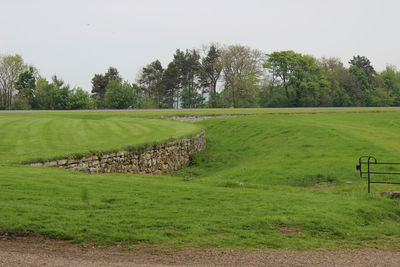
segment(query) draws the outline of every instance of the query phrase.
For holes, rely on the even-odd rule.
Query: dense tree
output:
[[[274,78],[280,79],[282,85],[285,91],[286,96],[288,99],[290,98],[289,93],[289,85],[292,74],[293,69],[297,64],[297,60],[300,55],[295,53],[294,51],[283,51],[279,52],[274,52],[267,55],[268,57],[267,61],[263,64],[264,68],[267,68]]]
[[[222,72],[222,67],[221,50],[217,48],[216,44],[211,44],[208,49],[207,54],[201,61],[200,78],[201,86],[206,89],[204,91],[208,92],[210,96],[209,102],[211,107],[215,107],[217,103],[213,98],[217,98],[217,84]]]
[[[99,108],[188,108],[215,107],[289,107],[312,106],[400,106],[400,73],[392,66],[388,66],[384,71],[377,73],[368,58],[361,56],[355,56],[350,60],[348,69],[338,58],[323,58],[319,60],[311,56],[289,51],[278,51],[265,56],[260,51],[239,45],[222,47],[212,44],[203,48],[201,56],[198,50],[183,50],[177,49],[166,69],[163,68],[160,61],[156,60],[143,68],[138,79],[138,85],[124,82],[115,68],[111,67],[103,74],[95,74],[92,80],[92,95],[79,88],[72,88],[61,79],[54,75],[50,82],[40,77],[36,68],[24,64],[21,56],[0,56],[0,109],[76,109]]]
[[[302,55],[299,59],[298,65],[294,69],[292,82],[292,86],[295,88],[295,101],[294,99],[295,106],[324,106],[329,105],[329,102],[325,96],[326,96],[329,90],[329,84],[326,78],[323,74],[322,70],[317,61],[314,57],[307,55]]]
[[[81,88],[76,88],[70,89],[70,86],[61,79],[59,79],[55,74],[52,78],[52,82],[50,84],[45,78],[38,78],[35,89],[33,95],[33,99],[30,103],[34,109],[38,109],[59,110],[82,109],[88,109],[93,107],[91,99],[88,92],[83,91]],[[19,98],[17,104],[21,106],[23,103]]]
[[[268,58],[264,66],[273,76],[273,77],[279,81],[279,85],[285,90],[285,94],[292,106],[314,106],[329,105],[329,99],[327,96],[329,89],[329,83],[324,75],[323,71],[318,62],[314,57],[293,52],[293,51],[280,51],[268,55]]]
[[[105,98],[104,100],[106,108],[115,109],[119,109],[136,108],[137,98],[137,93],[135,89],[128,82],[124,81],[123,82],[121,78],[111,79],[106,88]]]
[[[108,81],[108,80],[104,75],[100,74],[95,74],[93,78],[92,79],[92,93],[97,96],[101,99],[103,99],[105,94],[105,88],[107,87]]]
[[[18,103],[13,104],[13,109],[18,109],[18,107],[21,109],[26,109],[31,108],[31,104],[33,103],[34,99],[34,93],[36,86],[36,81],[37,71],[33,66],[29,66],[28,69],[21,73],[20,74],[17,81],[15,86],[17,91],[18,91],[17,98],[16,100]]]
[[[159,60],[155,60],[155,61],[151,63],[142,69],[141,76],[139,80],[140,87],[142,91],[144,97],[141,98],[145,99],[148,103],[151,100],[155,105],[156,108],[161,108],[163,101],[164,96],[165,98],[164,86],[162,86],[162,82],[164,70]]]
[[[12,99],[14,95],[16,87],[17,82],[21,73],[25,71],[27,68],[21,56],[17,54],[13,56],[9,55],[0,57],[0,109],[7,109],[11,108],[12,103]]]
[[[371,105],[371,94],[372,88],[370,87],[370,83],[368,77],[368,76],[364,69],[354,65],[353,65],[349,67],[349,72],[352,76],[353,77],[353,81],[351,87],[351,94],[353,103],[358,106],[360,105],[367,106]]]
[[[369,79],[371,79],[376,73],[369,59],[364,56],[362,56],[356,55],[358,56],[353,56],[353,57],[349,62],[350,65],[356,67],[357,67],[363,70]]]
[[[36,84],[35,97],[33,105],[34,108],[45,110],[45,109],[52,110],[56,109],[56,93],[57,95],[56,89],[57,91],[56,85],[49,83],[46,79],[42,78],[39,78]]]
[[[75,88],[70,94],[69,105],[69,109],[75,110],[76,109],[88,109],[92,108],[92,104],[91,99],[88,92],[87,92],[80,88]]]
[[[268,81],[264,81],[264,82],[260,87],[259,92],[258,90],[259,105],[262,107],[290,107],[289,99],[287,97],[284,92],[285,92],[284,88],[280,84],[276,84],[274,80],[270,80]]]
[[[204,107],[204,103],[205,99],[200,93],[196,91],[192,91],[190,92],[188,88],[184,88],[181,93],[181,103],[182,107],[187,108],[200,108]],[[186,101],[190,101],[189,103]]]
[[[54,93],[55,103],[54,109],[59,110],[63,110],[70,109],[70,95],[71,93],[70,86],[63,81],[63,80],[59,78],[55,75],[53,75],[52,78],[52,84],[54,89]]]
[[[384,84],[385,89],[389,92],[390,96],[394,99],[392,105],[399,106],[400,104],[400,76],[395,67],[393,66],[387,66],[385,70],[380,73],[380,77],[382,80]]]
[[[13,103],[12,101],[11,109],[16,110],[27,110],[32,108],[30,102],[27,97],[22,96],[18,95],[17,94],[14,98]]]
[[[263,54],[259,50],[254,50],[248,47],[239,45],[231,45],[222,52],[222,57],[224,84],[223,96],[226,100],[228,105],[234,107],[254,106],[256,102],[256,91],[259,78],[262,73]]]
[[[330,90],[329,91],[329,95],[327,98],[326,103],[328,103],[332,106],[351,106],[352,102],[350,97],[352,90],[353,77],[348,70],[338,58],[322,58],[320,62],[321,67],[324,74],[329,83]]]
[[[187,75],[185,80],[186,82],[185,90],[187,91],[187,97],[183,96],[186,100],[182,107],[191,108],[195,107],[199,105],[198,90],[200,87],[198,82],[200,74],[201,67],[200,62],[200,54],[194,49],[190,51],[186,51],[186,73]]]
[[[100,107],[102,107],[106,91],[106,88],[108,84],[111,80],[114,80],[120,78],[119,73],[117,69],[113,67],[109,67],[108,71],[103,75],[104,74],[95,74],[93,78],[92,79],[92,92],[95,99],[96,97],[97,105]]]
[[[173,61],[176,67],[178,73],[179,81],[179,93],[177,101],[177,105],[179,108],[179,96],[182,100],[182,108],[192,108],[195,104],[197,96],[197,92],[200,87],[199,82],[200,71],[201,67],[200,62],[200,56],[198,52],[194,49],[183,52],[178,49],[175,54]],[[183,94],[182,91],[186,91]]]
[[[15,86],[18,91],[18,94],[27,97],[32,96],[34,90],[36,85],[36,80],[34,67],[29,65],[28,69],[21,73],[20,74],[16,83]]]
[[[179,89],[180,87],[180,83],[178,70],[174,62],[175,61],[171,61],[168,65],[164,72],[163,76],[162,81],[163,90],[165,94],[164,98],[163,105],[162,107],[167,108],[173,108],[176,99],[179,98],[180,93]]]
[[[109,67],[108,71],[104,74],[105,78],[109,81],[114,80],[120,78],[120,77],[119,73],[117,69],[113,67]]]
[[[152,107],[153,102],[155,108],[165,108],[180,107],[187,108],[203,106],[204,98],[200,92],[207,91],[211,88],[215,87],[212,75],[217,75],[212,73],[211,64],[213,53],[216,53],[215,47],[210,50],[208,60],[203,60],[204,66],[200,62],[200,54],[195,50],[190,50],[182,51],[178,49],[175,52],[173,61],[169,63],[166,69],[163,69],[161,63],[157,60],[144,67],[141,71],[138,81],[140,89],[140,93],[139,97],[140,107]],[[207,86],[207,90],[199,90]],[[205,72],[203,66],[207,68]]]

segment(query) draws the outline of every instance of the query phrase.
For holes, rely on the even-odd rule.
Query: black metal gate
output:
[[[400,175],[400,173],[399,172],[379,171],[371,171],[371,165],[400,165],[400,163],[378,162],[376,158],[373,156],[363,156],[359,158],[359,164],[355,167],[357,168],[355,169],[360,171],[360,177],[364,178],[366,177],[362,175],[367,175],[368,181],[368,193],[370,193],[370,185],[371,183],[392,184],[400,184],[400,182],[379,181],[373,180],[375,181],[371,181],[372,175]],[[362,165],[367,165],[367,171],[363,171]],[[368,159],[364,162],[363,159]]]

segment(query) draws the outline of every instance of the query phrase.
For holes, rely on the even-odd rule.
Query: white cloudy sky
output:
[[[383,70],[387,64],[392,64],[400,67],[400,37],[399,33],[400,19],[400,1],[392,0],[268,0],[203,0],[199,1],[179,0],[112,0],[29,0],[0,0],[0,54],[20,54],[26,62],[38,67],[42,75],[49,78],[55,73],[73,86],[79,86],[88,91],[91,89],[91,79],[95,73],[104,73],[110,65],[116,67],[124,78],[134,82],[140,68],[158,58],[165,65],[170,61],[176,49],[200,48],[202,44],[213,42],[224,44],[240,44],[259,49],[268,53],[281,50],[291,50],[320,57],[340,57],[345,64],[353,55],[363,55],[369,58],[377,70]]]

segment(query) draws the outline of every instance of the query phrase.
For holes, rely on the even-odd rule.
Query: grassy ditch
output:
[[[374,154],[379,160],[400,161],[400,111],[386,112],[362,113],[334,113],[298,116],[254,116],[209,119],[195,123],[188,123],[132,118],[132,113],[68,113],[46,114],[9,114],[0,116],[0,229],[38,233],[54,238],[70,240],[74,242],[93,242],[103,245],[121,243],[127,245],[144,244],[148,245],[241,248],[282,248],[301,249],[359,247],[400,248],[400,201],[379,196],[380,191],[400,188],[388,185],[372,185],[373,194],[366,194],[366,181],[359,178],[355,166],[360,155]],[[19,162],[37,157],[52,157],[71,153],[122,147],[136,139],[138,145],[145,139],[155,141],[172,136],[183,136],[204,127],[206,129],[207,149],[191,157],[192,165],[173,174],[155,175],[104,174],[92,175],[59,169],[23,166]]]

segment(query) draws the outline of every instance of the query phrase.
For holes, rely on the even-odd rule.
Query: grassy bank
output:
[[[360,109],[351,109],[345,112],[340,109],[329,113],[297,116],[259,116],[209,119],[194,124],[136,118],[141,112],[21,114],[0,114],[0,229],[37,232],[51,237],[81,242],[93,241],[99,244],[149,244],[171,246],[213,246],[249,248],[292,248],[296,249],[354,247],[377,247],[400,248],[400,201],[379,196],[378,192],[399,187],[387,185],[372,185],[373,194],[366,194],[366,182],[358,176],[355,167],[359,156],[373,154],[379,159],[389,161],[400,161],[400,111],[385,108],[383,112],[359,113]],[[189,134],[204,126],[207,134],[207,149],[192,157],[192,165],[173,174],[157,176],[118,174],[91,175],[58,169],[28,167],[17,164],[24,160],[37,157],[51,157],[77,152],[115,148],[134,142],[138,144]],[[152,117],[166,114],[152,111]],[[282,113],[300,113],[296,110],[286,111]],[[200,114],[200,110],[187,113]]]

